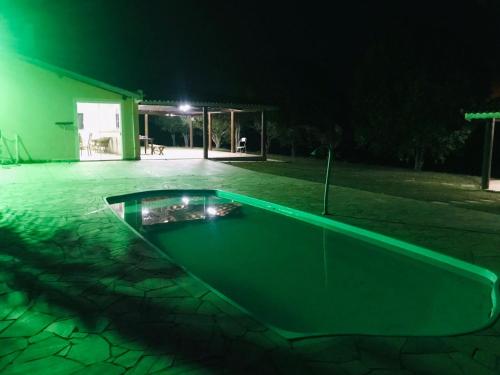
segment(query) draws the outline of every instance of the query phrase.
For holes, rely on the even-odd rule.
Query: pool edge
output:
[[[102,197],[105,203],[115,218],[126,225],[133,232],[155,250],[158,254],[177,266],[223,300],[245,313],[264,326],[276,332],[286,340],[301,340],[311,338],[334,336],[353,336],[351,335],[378,337],[449,337],[466,335],[482,331],[494,325],[500,316],[499,295],[500,281],[496,273],[486,268],[416,245],[348,224],[342,223],[334,219],[328,218],[244,195],[216,189],[160,189],[137,192],[106,197]],[[138,198],[160,196],[165,193],[187,193],[185,192],[201,194],[214,194],[222,198],[231,199],[273,212],[276,212],[301,221],[349,234],[359,238],[361,235],[377,243],[389,244],[392,250],[396,250],[400,253],[408,255],[398,249],[403,249],[415,255],[419,258],[430,259],[436,264],[442,263],[465,272],[472,273],[483,279],[489,280],[492,289],[491,296],[492,307],[488,323],[470,331],[446,335],[418,335],[414,334],[380,335],[353,332],[345,333],[302,333],[289,331],[265,322],[258,318],[252,313],[220,292],[176,262],[123,219],[111,207],[112,202],[120,199],[136,197]]]

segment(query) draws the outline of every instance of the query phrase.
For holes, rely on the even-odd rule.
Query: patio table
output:
[[[147,149],[149,143],[151,148],[151,153],[152,155],[153,145],[153,138],[140,135],[139,138],[140,141],[144,141],[144,147],[145,151],[144,154],[147,154]]]

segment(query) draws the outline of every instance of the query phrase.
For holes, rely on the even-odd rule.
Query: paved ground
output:
[[[379,337],[341,336],[288,342],[218,298],[175,266],[161,258],[129,232],[104,205],[103,197],[140,190],[170,188],[219,188],[250,195],[313,212],[321,211],[322,186],[318,183],[249,171],[220,163],[198,160],[176,161],[102,162],[27,165],[0,168],[0,372],[7,374],[66,374],[70,373],[133,374],[149,373],[166,374],[196,373],[309,374],[496,374],[500,374],[500,324],[475,334],[455,337]],[[333,209],[341,220],[426,246],[490,268],[500,273],[500,222],[497,214],[336,186],[332,191]]]

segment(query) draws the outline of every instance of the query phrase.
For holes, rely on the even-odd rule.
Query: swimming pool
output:
[[[432,251],[336,221],[242,195],[214,190],[166,190],[137,193],[106,198],[115,213],[155,248],[221,296],[288,338],[336,334],[398,335],[451,335],[471,332],[487,327],[498,318],[498,278],[491,271]]]

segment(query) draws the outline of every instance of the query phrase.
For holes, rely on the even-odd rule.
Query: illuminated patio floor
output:
[[[62,163],[0,167],[0,373],[5,374],[67,374],[71,373],[134,374],[213,374],[217,373],[286,374],[498,374],[500,370],[500,324],[476,334],[453,337],[379,337],[341,336],[288,342],[220,299],[174,265],[161,258],[132,234],[105,207],[103,197],[148,189],[181,188],[218,188],[250,195],[312,212],[321,212],[322,185],[318,183],[243,170],[226,164],[202,160],[154,161]],[[441,251],[500,272],[500,221],[496,214],[335,186],[332,190],[332,208],[344,221]],[[369,213],[378,220],[365,220]]]
[[[490,183],[489,190],[491,191],[500,192],[500,180],[491,180]]]
[[[166,146],[161,156],[157,150],[153,155],[152,155],[149,146],[146,155],[144,152],[144,147],[141,145],[141,155],[140,153],[141,160],[168,160],[191,159],[203,159],[203,148],[197,147],[191,148]],[[251,153],[232,153],[228,151],[220,150],[209,150],[208,154],[209,158],[239,158],[254,157],[259,155]]]

